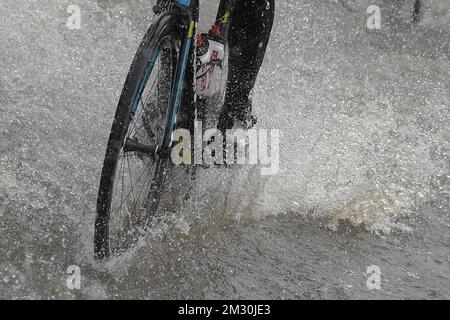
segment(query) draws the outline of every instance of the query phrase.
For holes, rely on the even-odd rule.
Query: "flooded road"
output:
[[[81,29],[70,30],[66,25],[70,0],[4,0],[0,1],[0,251],[0,297],[19,299],[70,299],[117,298],[162,299],[182,298],[253,299],[450,299],[449,107],[450,103],[450,12],[445,0],[430,0],[418,25],[409,24],[409,1],[403,1],[400,10],[378,0],[383,20],[381,30],[368,30],[366,26],[368,1],[278,1],[273,35],[253,99],[259,127],[281,129],[280,172],[274,176],[260,176],[258,168],[200,170],[189,202],[160,221],[131,253],[99,266],[93,259],[93,229],[98,182],[110,125],[133,54],[152,19],[150,1],[85,0],[81,5]],[[69,266],[80,267],[82,288],[71,291],[67,286]],[[381,287],[372,291],[367,284],[371,265],[380,268]],[[213,19],[216,2],[202,2],[203,27]]]

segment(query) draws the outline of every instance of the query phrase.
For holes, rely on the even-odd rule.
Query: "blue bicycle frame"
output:
[[[185,9],[189,17],[187,31],[180,53],[180,58],[176,74],[171,96],[168,118],[167,119],[166,131],[164,136],[163,147],[170,148],[174,129],[176,125],[178,111],[180,106],[181,96],[182,91],[185,79],[187,65],[189,61],[189,55],[191,51],[191,47],[193,43],[193,39],[195,35],[198,18],[198,0],[176,0],[176,3],[179,5],[181,10]]]
[[[186,70],[190,61],[190,53],[192,52],[193,40],[196,34],[199,12],[199,0],[159,0],[156,7],[163,8],[169,8],[167,13],[173,14],[174,16],[179,15],[183,16],[182,30],[186,31],[183,39],[172,88],[163,142],[159,149],[169,150],[172,143],[173,133],[176,126],[178,112],[180,108],[182,92],[185,80],[189,83],[194,83],[195,79],[195,70],[192,75],[192,79],[186,79],[186,74]],[[136,112],[144,89],[159,53],[156,48],[150,60],[136,98],[131,108],[130,117],[132,119]],[[218,18],[216,22],[223,30],[223,36],[227,33],[230,14],[233,2],[232,0],[227,0],[225,5],[221,2]],[[195,68],[195,62],[193,67]]]

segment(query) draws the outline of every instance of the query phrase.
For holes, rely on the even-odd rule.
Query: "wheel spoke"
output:
[[[121,198],[121,202],[119,206],[114,214],[116,214],[118,210],[122,208],[124,203],[131,194],[132,191],[130,190],[125,197],[126,198]],[[144,170],[142,175],[137,179],[136,184],[140,181],[141,181],[141,178],[146,174],[144,173],[148,171],[147,170],[151,167],[152,162],[149,162]]]
[[[143,210],[147,205],[152,211],[157,209],[162,183],[166,173],[159,170],[165,170],[165,158],[161,158],[152,148],[161,144],[164,133],[169,105],[170,96],[172,92],[172,80],[177,60],[175,56],[179,53],[175,50],[177,46],[172,36],[167,36],[159,40],[159,55],[153,67],[144,88],[135,99],[138,109],[132,119],[115,119],[118,124],[122,125],[121,130],[126,129],[122,143],[123,145],[118,155],[110,154],[106,156],[117,156],[112,184],[109,190],[109,204],[105,206],[110,212],[109,222],[107,240],[111,241],[111,251],[122,250],[129,246],[136,235],[141,223],[145,223]],[[123,142],[128,140],[128,145]],[[142,71],[136,74],[142,75]],[[141,78],[141,87],[143,79]]]
[[[139,119],[142,112],[146,113],[145,107],[147,104],[148,97],[150,96],[153,91],[156,81],[154,81],[146,97],[145,102],[145,103],[142,102],[143,100],[141,96],[140,100],[141,108],[138,109],[140,109],[133,119],[133,123],[131,129],[129,130],[130,134],[127,136],[131,137],[135,134],[137,130],[135,130],[136,125],[138,121],[134,121]],[[159,80],[160,73],[160,69],[158,68],[157,76],[156,76]],[[160,61],[160,58],[158,58],[158,61]],[[144,115],[147,117],[147,114]]]

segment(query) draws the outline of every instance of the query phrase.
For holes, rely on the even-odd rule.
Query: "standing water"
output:
[[[412,24],[413,1],[278,0],[273,34],[253,98],[259,128],[280,129],[280,170],[274,175],[262,175],[259,166],[200,169],[187,201],[155,222],[150,232],[131,252],[102,265],[93,260],[93,229],[98,182],[109,130],[123,83],[134,53],[153,16],[149,1],[85,0],[81,6],[80,29],[67,27],[69,1],[1,0],[0,9],[0,177],[0,297],[25,299],[159,298],[378,299],[413,298],[450,299],[449,135],[450,77],[450,9],[446,0],[431,0],[424,3],[419,22]],[[217,3],[202,1],[202,27],[211,25]],[[81,289],[67,288],[68,267],[80,268]],[[380,8],[381,28],[370,28],[371,4]],[[367,284],[372,270],[381,271],[381,286],[375,290]]]

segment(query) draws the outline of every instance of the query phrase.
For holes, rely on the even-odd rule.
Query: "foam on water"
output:
[[[377,233],[388,233],[394,230],[411,231],[411,220],[422,213],[417,209],[429,202],[448,199],[449,109],[449,87],[450,82],[448,53],[441,48],[449,48],[448,40],[436,31],[433,39],[429,39],[428,24],[396,31],[390,27],[375,33],[368,32],[358,14],[350,15],[345,7],[336,5],[332,11],[327,3],[299,3],[294,0],[278,4],[278,16],[283,17],[283,23],[276,24],[272,41],[254,96],[254,109],[260,119],[259,128],[281,128],[281,172],[274,177],[260,177],[257,169],[249,168],[221,174],[215,169],[199,174],[195,199],[187,211],[210,215],[212,220],[221,220],[225,216],[232,217],[237,222],[244,217],[260,217],[294,212],[335,229],[342,219]],[[178,221],[182,230],[189,230],[185,217]],[[322,32],[317,34],[314,25],[323,22]],[[439,44],[432,50],[424,49],[431,43]],[[301,12],[298,16],[288,15],[290,10]],[[356,11],[364,7],[364,3],[358,3]]]
[[[131,59],[151,19],[151,8],[147,0],[126,1],[98,0],[80,4],[83,16],[82,30],[69,30],[66,26],[68,1],[1,0],[0,11],[8,13],[0,18],[0,97],[0,162],[0,278],[5,285],[0,289],[2,297],[23,298],[137,297],[203,297],[210,292],[215,297],[278,297],[278,292],[286,290],[291,298],[300,292],[321,297],[346,298],[340,286],[334,284],[336,268],[345,276],[348,270],[360,275],[364,274],[367,263],[384,263],[380,257],[392,259],[393,263],[384,264],[391,282],[385,285],[402,297],[437,297],[429,288],[448,298],[448,266],[449,186],[449,156],[450,56],[448,30],[450,18],[447,0],[427,0],[423,20],[416,26],[405,24],[397,30],[393,23],[374,33],[365,29],[367,1],[350,1],[350,6],[342,6],[340,1],[278,1],[274,32],[254,95],[255,112],[259,119],[258,128],[281,129],[281,169],[278,175],[261,177],[258,167],[200,169],[194,182],[179,174],[181,192],[172,194],[175,199],[189,190],[191,196],[186,203],[179,199],[180,210],[168,210],[163,219],[156,219],[148,235],[132,251],[100,268],[93,260],[93,228],[98,182],[106,143],[113,115]],[[407,239],[399,237],[400,250],[395,236],[383,240],[368,233],[360,235],[323,231],[316,225],[328,225],[334,229],[342,220],[378,233],[421,228],[420,217],[436,223]],[[83,270],[83,295],[66,290],[67,268],[78,264]],[[349,297],[368,296],[365,280],[352,275],[344,279],[356,288]],[[424,279],[414,282],[399,268],[412,266]],[[205,11],[213,16],[213,5],[208,1]],[[405,292],[397,290],[398,283],[407,288]],[[382,291],[378,296],[389,297],[390,292]],[[217,236],[217,241],[199,241]]]

